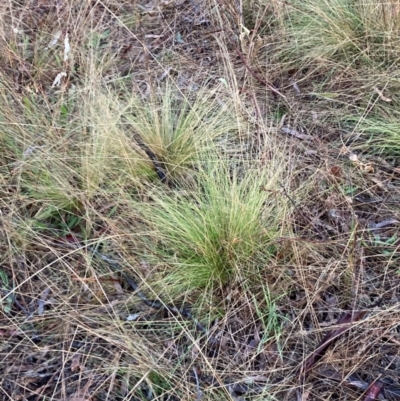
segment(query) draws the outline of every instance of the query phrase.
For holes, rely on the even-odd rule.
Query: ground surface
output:
[[[8,1],[1,5],[0,42],[0,256],[0,400],[14,400],[319,400],[400,399],[400,298],[399,255],[400,147],[398,54],[399,10],[398,2],[294,1],[198,1],[194,0],[114,1]]]

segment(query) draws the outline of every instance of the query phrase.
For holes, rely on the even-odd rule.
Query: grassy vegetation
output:
[[[143,209],[144,218],[148,223],[158,258],[168,265],[168,273],[165,277],[167,288],[177,295],[188,289],[212,287],[217,288],[235,280],[235,277],[245,277],[250,264],[255,265],[255,260],[265,264],[274,253],[276,240],[281,230],[287,212],[284,200],[271,194],[271,189],[277,187],[282,174],[283,166],[267,165],[263,170],[256,166],[243,166],[241,173],[236,165],[230,168],[229,163],[214,153],[195,174],[195,184],[179,197],[158,190],[151,194],[152,202],[147,204],[137,204],[136,209]],[[251,267],[248,274],[253,274]]]
[[[397,2],[374,2],[338,0],[332,1],[321,0],[317,1],[292,2],[288,3],[288,18],[285,25],[290,41],[287,48],[290,54],[295,49],[298,53],[298,57],[308,64],[314,61],[321,63],[330,63],[334,61],[340,65],[344,65],[348,68],[367,67],[373,67],[386,69],[398,61],[398,41],[397,36],[399,29],[399,10]]]
[[[82,2],[75,0],[23,4],[12,0],[0,5],[0,227],[0,400],[187,400],[361,400],[368,386],[380,377],[394,400],[400,392],[398,365],[399,202],[399,54],[400,3],[394,0],[383,3],[377,0],[257,1],[152,2],[126,1]],[[322,356],[314,352],[337,326],[339,317],[351,326],[334,341]]]

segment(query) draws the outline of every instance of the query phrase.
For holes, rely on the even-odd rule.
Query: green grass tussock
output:
[[[274,241],[279,234],[281,225],[286,213],[285,202],[273,198],[269,189],[276,187],[282,176],[282,170],[269,170],[267,165],[263,170],[254,166],[241,174],[238,168],[230,168],[229,161],[220,156],[215,156],[201,165],[195,176],[195,187],[189,189],[187,195],[180,196],[170,195],[163,192],[155,192],[151,194],[152,202],[147,205],[138,205],[139,210],[143,210],[144,219],[150,226],[154,235],[155,253],[167,264],[165,282],[170,292],[177,294],[186,290],[210,287],[216,288],[240,277],[245,278],[250,271],[246,272],[255,261],[266,264],[274,252]]]
[[[370,116],[357,118],[353,117],[348,118],[349,125],[354,126],[354,131],[350,138],[354,141],[352,145],[355,148],[359,148],[363,150],[368,149],[373,150],[376,155],[391,158],[398,158],[400,155],[400,123],[396,112],[384,119],[384,113],[375,117],[371,114]]]
[[[388,68],[398,61],[400,55],[398,34],[400,30],[400,10],[397,2],[388,2],[357,0],[358,1],[341,0],[327,1],[323,0],[298,2],[294,0],[287,3],[286,33],[289,40],[286,60],[290,60],[297,65],[300,60],[303,67],[315,62],[328,64],[334,61],[352,68],[369,66],[376,68]]]
[[[185,177],[187,170],[196,165],[203,155],[212,149],[219,138],[235,137],[239,128],[237,119],[232,109],[232,101],[222,92],[222,85],[211,88],[206,86],[193,94],[189,92],[187,96],[195,98],[193,100],[187,97],[170,83],[161,92],[152,90],[148,99],[141,99],[138,94],[133,94],[129,97],[126,109],[127,128],[143,142],[157,157],[164,166],[168,175],[177,179]]]

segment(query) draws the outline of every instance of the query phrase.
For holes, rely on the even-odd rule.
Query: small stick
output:
[[[287,192],[285,188],[282,183],[279,183],[279,185],[282,189],[285,195],[291,203],[296,211],[297,212],[301,214],[301,213],[298,207],[294,201]],[[305,213],[304,216],[309,222],[316,230],[321,236],[322,238],[326,238],[325,237],[322,232]]]
[[[235,47],[235,50],[244,64],[245,66],[254,78],[267,87],[271,90],[276,94],[280,96],[287,102],[287,98],[280,92],[261,77],[250,67],[240,51]]]

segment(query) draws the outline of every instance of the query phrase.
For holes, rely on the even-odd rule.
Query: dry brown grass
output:
[[[265,1],[123,1],[83,2],[75,0],[23,4],[10,0],[0,6],[0,269],[0,400],[53,400],[75,401],[102,400],[348,400],[361,399],[368,385],[378,378],[385,382],[385,399],[399,399],[399,194],[397,111],[398,78],[394,66],[400,50],[393,36],[397,31],[397,1],[384,6],[360,1],[364,33],[370,32],[368,54],[358,53],[362,37],[355,37],[350,23],[342,33],[334,29],[338,9],[333,9],[332,25],[325,26],[331,48],[325,50],[317,33],[308,41],[302,19],[305,7],[323,13],[329,2]],[[217,224],[226,239],[217,250],[192,234],[192,242],[178,230],[193,217],[181,207],[199,208],[195,215],[205,219],[207,181],[201,178],[217,160],[224,160],[217,170],[242,180],[249,173],[266,180],[259,188],[263,201],[256,230],[248,235],[233,223],[239,220],[229,207],[241,205],[230,177],[220,189],[232,201],[217,203],[226,222]],[[330,346],[303,381],[299,375],[303,363],[346,310],[367,310],[365,317],[357,321]],[[227,279],[200,285],[189,262],[184,276],[178,267],[205,251],[220,256],[219,266],[231,268]],[[169,213],[183,213],[179,225],[156,226],[148,211],[166,201]],[[255,235],[267,242],[264,250],[250,251],[239,241],[256,241]],[[140,294],[132,289],[110,260],[140,284]],[[163,184],[155,169],[157,165],[175,180]],[[385,55],[380,54],[378,33],[384,32]],[[66,72],[59,87],[51,87],[58,73]],[[172,289],[171,278],[177,276],[186,283]],[[64,60],[66,33],[72,50]],[[198,102],[199,92],[208,94],[207,105]],[[144,297],[164,305],[156,308],[143,301]],[[341,47],[344,33],[354,40]],[[185,107],[193,113],[188,121],[182,111]],[[374,4],[374,21],[366,11]],[[198,230],[208,240],[212,231]],[[160,159],[156,162],[149,157],[149,150]],[[177,139],[176,126],[185,134]],[[137,123],[129,125],[128,113]],[[142,145],[132,133],[141,134]]]

